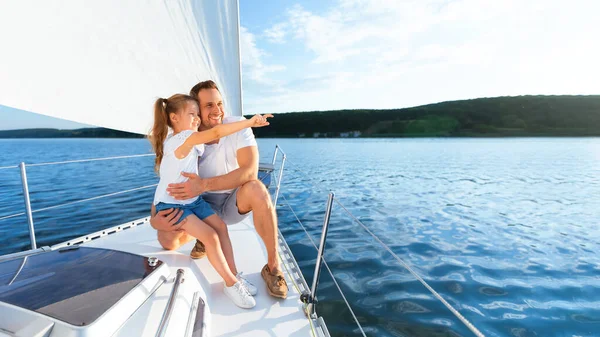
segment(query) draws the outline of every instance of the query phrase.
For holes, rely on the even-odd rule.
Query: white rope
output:
[[[290,164],[295,167],[292,170],[292,171],[300,173],[306,180],[310,181],[311,187],[312,185],[312,190],[315,190],[324,192],[328,193],[332,190],[328,188],[319,187],[323,185],[321,181],[317,181],[314,176],[309,175],[304,171],[300,168],[300,166],[295,163],[288,158],[290,157],[286,158],[286,162]],[[289,166],[285,168],[291,168]]]
[[[17,166],[8,166],[0,167],[0,170],[5,169],[18,168],[18,164]]]
[[[341,288],[337,282],[335,278],[324,257],[322,257],[322,261],[331,276],[333,281],[341,295],[343,299],[351,313],[351,314],[359,328],[363,336],[366,337],[366,335],[362,327],[352,309]],[[303,225],[302,223],[296,214],[288,201],[282,193],[281,197],[285,200],[288,207],[292,212],[298,222],[306,234],[313,246],[318,252],[318,248],[310,235]],[[316,294],[312,294],[312,296],[316,297]]]
[[[94,161],[111,160],[115,159],[134,158],[139,157],[154,156],[154,154],[142,154],[138,155],[120,156],[88,159],[57,162],[42,163],[32,164],[25,165],[30,167],[35,166],[51,165],[60,164],[73,163]],[[31,212],[33,213],[51,209],[74,204],[82,202],[120,194],[151,187],[158,185],[156,184],[120,192],[105,195],[91,198],[68,203],[49,207],[33,211]],[[0,220],[4,220],[22,215],[25,215],[25,213],[16,213],[18,214],[7,215],[9,216],[0,217]],[[0,171],[2,169],[18,168],[20,166],[8,166],[0,167]]]
[[[361,222],[334,197],[334,200],[358,223],[374,238],[402,265],[421,283],[439,300],[478,337],[485,337],[480,331],[445,300],[430,286],[407,264],[403,261],[386,245],[376,236]],[[299,168],[300,167],[288,159],[289,163],[296,167],[295,171],[299,172],[303,175],[310,181],[313,188],[316,187],[313,183],[315,179],[307,174]],[[294,214],[299,221],[298,217]],[[326,262],[324,266],[327,266]],[[312,244],[316,247],[314,243]],[[290,207],[288,202],[288,206]]]
[[[132,189],[117,192],[98,196],[90,198],[75,201],[58,205],[48,207],[35,210],[32,211],[32,213],[35,213],[47,210],[58,208],[65,206],[76,204],[84,202],[98,199],[111,196],[127,193],[135,191],[149,188],[157,186],[159,184],[151,184],[153,185],[148,185]],[[2,220],[22,215],[25,215],[25,213],[19,213],[3,217],[0,217],[0,220]]]
[[[96,158],[89,159],[75,160],[68,161],[54,162],[43,163],[29,164],[26,165],[27,167],[38,166],[52,165],[61,164],[75,163],[86,162],[98,161],[109,160],[120,159],[131,158],[144,157],[151,156],[155,156],[155,154],[139,154],[139,155],[117,156],[112,157]]]
[[[441,302],[478,337],[484,337],[484,335],[471,323],[463,316],[426,282],[407,264],[401,259],[384,243],[373,233],[358,219],[348,210],[334,197],[334,199],[339,206],[340,206],[379,243],[401,264]]]
[[[13,214],[8,216],[2,217],[0,217],[0,220],[8,219],[14,217],[20,216],[21,215],[25,215],[25,213],[20,213],[16,214]]]
[[[152,185],[148,185],[136,188],[118,192],[103,195],[81,200],[71,202],[63,204],[48,207],[39,209],[32,211],[32,213],[40,212],[43,211],[57,208],[65,206],[98,199],[111,196],[122,194],[135,191],[149,188],[157,186],[159,184],[154,184]]]

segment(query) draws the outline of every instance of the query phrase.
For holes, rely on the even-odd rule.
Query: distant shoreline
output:
[[[483,98],[444,102],[402,109],[368,109],[298,112],[276,114],[269,127],[255,129],[254,133],[259,138],[316,138],[391,137],[395,138],[406,137],[414,138],[427,137],[591,137],[600,136],[600,95],[572,96],[526,96]]]
[[[482,134],[466,135],[439,136],[421,135],[405,135],[399,136],[389,135],[371,136],[349,137],[332,136],[330,137],[291,137],[287,136],[271,137],[255,137],[258,139],[420,139],[432,138],[441,139],[459,139],[463,138],[482,139],[490,139],[494,138],[498,139],[515,138],[596,138],[600,137],[600,132],[596,134],[583,135],[579,134],[574,135],[566,134],[539,134],[517,135]],[[25,140],[48,139],[144,139],[144,136],[132,137],[121,137],[83,136],[52,136],[48,137],[44,136],[16,136],[4,137],[1,130],[0,133],[0,140],[17,139]],[[31,129],[17,130],[20,131],[27,131]]]
[[[269,127],[252,129],[257,138],[435,138],[491,138],[542,137],[600,137],[600,95],[564,96],[525,96],[484,98],[445,102],[409,108],[379,110],[367,109],[279,113],[272,119]],[[102,128],[85,128],[73,130],[44,129],[0,130],[0,138],[144,138],[144,135]]]
[[[0,139],[23,139],[27,138],[31,139],[48,138],[61,139],[76,138],[80,139],[85,138],[133,138],[131,139],[139,138],[143,138],[146,136],[137,134],[104,128],[86,128],[70,130],[44,128],[46,129],[31,129],[9,130],[0,130]]]

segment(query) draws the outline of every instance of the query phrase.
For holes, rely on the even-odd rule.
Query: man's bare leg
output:
[[[176,231],[169,231],[171,232],[163,231],[157,231],[158,235],[158,240],[162,247],[167,250],[175,250],[192,240],[196,239],[182,230],[178,230]]]
[[[255,180],[251,180],[240,187],[237,192],[237,205],[240,213],[242,214],[253,211],[253,215],[254,225],[258,234],[264,243],[268,254],[268,266],[272,273],[281,272],[278,257],[278,241],[277,218],[275,209],[271,201],[268,191],[262,182]]]
[[[253,211],[253,218],[255,227],[257,232],[264,242],[268,255],[268,261],[261,271],[261,275],[266,283],[269,294],[275,297],[286,298],[288,291],[288,287],[279,264],[278,256],[277,227],[277,219],[275,209],[270,199],[270,196],[266,188],[260,181],[252,180],[241,186],[237,192],[237,204],[239,212],[242,213]]]

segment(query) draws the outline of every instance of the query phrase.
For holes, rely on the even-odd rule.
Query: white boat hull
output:
[[[198,291],[206,303],[205,320],[207,336],[312,336],[311,328],[316,323],[308,319],[304,313],[299,291],[303,291],[307,285],[303,282],[290,276],[299,276],[295,262],[284,243],[280,255],[286,268],[286,280],[290,288],[287,299],[278,299],[268,295],[265,284],[260,275],[261,270],[267,260],[267,255],[260,238],[254,229],[251,219],[229,227],[237,267],[253,283],[260,289],[255,298],[258,305],[252,309],[242,309],[235,306],[223,292],[223,281],[206,259],[194,260],[188,256],[194,245],[193,241],[174,251],[163,250],[157,240],[156,232],[149,224],[146,219],[142,219],[142,224],[83,243],[84,246],[113,249],[160,259],[168,265],[173,276],[179,268],[185,270],[185,280],[181,286],[167,330],[167,336],[183,336],[188,325],[194,293]],[[127,322],[114,336],[151,336],[155,335],[169,296],[173,281],[158,290]],[[69,245],[69,243],[85,240],[84,237],[51,247],[54,249]]]

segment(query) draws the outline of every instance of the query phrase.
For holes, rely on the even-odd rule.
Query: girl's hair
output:
[[[163,145],[168,133],[168,127],[172,127],[170,118],[169,117],[171,113],[177,113],[183,109],[190,102],[198,104],[197,100],[189,95],[181,94],[175,94],[167,99],[161,98],[157,99],[154,105],[154,124],[148,138],[151,143],[156,156],[155,163],[155,171],[158,172],[164,154],[163,151]]]

